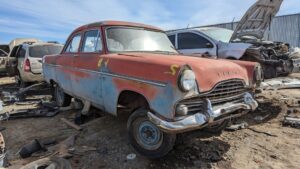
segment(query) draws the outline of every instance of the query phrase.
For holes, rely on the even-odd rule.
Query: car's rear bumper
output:
[[[254,111],[258,106],[258,104],[254,99],[251,94],[247,93],[244,95],[244,99],[242,103],[228,103],[224,105],[216,107],[213,108],[211,103],[210,100],[207,100],[207,107],[206,112],[200,112],[193,115],[187,116],[175,121],[170,122],[162,119],[150,112],[148,112],[148,117],[150,121],[156,125],[163,131],[169,133],[180,133],[193,130],[200,129],[208,125],[210,125],[229,118],[238,117],[250,111]]]

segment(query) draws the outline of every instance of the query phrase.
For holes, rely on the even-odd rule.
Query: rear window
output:
[[[46,55],[59,54],[61,51],[63,47],[61,46],[56,46],[50,45],[52,46],[38,46],[30,47],[29,50],[29,56],[32,57],[41,58]]]

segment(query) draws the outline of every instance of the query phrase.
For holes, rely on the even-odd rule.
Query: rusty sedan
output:
[[[116,116],[129,111],[130,115],[127,124],[129,139],[136,151],[150,158],[158,158],[164,156],[173,148],[176,138],[176,134],[206,128],[216,129],[230,119],[238,117],[256,109],[258,105],[251,93],[256,84],[262,80],[261,68],[258,63],[248,62],[236,62],[186,56],[179,55],[166,35],[161,29],[143,24],[115,21],[104,21],[90,24],[79,27],[70,35],[61,53],[57,55],[44,56],[43,61],[43,73],[45,80],[54,87],[54,97],[59,106],[66,106],[70,104],[72,97],[82,100],[86,107],[93,106]]]

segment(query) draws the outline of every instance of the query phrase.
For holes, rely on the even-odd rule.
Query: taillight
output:
[[[24,65],[24,71],[26,72],[30,72],[31,68],[30,66],[30,62],[29,59],[26,59]]]

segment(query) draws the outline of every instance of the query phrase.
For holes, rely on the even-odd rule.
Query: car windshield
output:
[[[29,56],[32,57],[41,58],[46,55],[49,55],[56,54],[60,53],[63,47],[62,46],[52,45],[43,45],[41,46],[34,46],[29,48]]]
[[[218,41],[221,41],[227,43],[229,42],[234,32],[233,31],[228,29],[214,28],[209,28],[207,29],[201,29],[201,33],[202,32],[208,36]]]
[[[177,54],[177,52],[174,48],[172,44],[165,33],[157,31],[147,30],[141,28],[119,27],[112,27],[107,29],[106,34],[108,50],[111,52],[157,52],[171,54]]]

